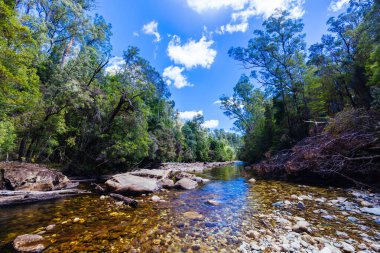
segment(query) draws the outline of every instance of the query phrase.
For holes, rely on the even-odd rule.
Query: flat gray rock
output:
[[[198,185],[198,183],[188,178],[182,178],[182,179],[176,182],[175,185],[176,186],[182,189],[189,190],[195,189]]]
[[[108,180],[106,182],[107,187],[116,192],[123,193],[145,193],[154,192],[160,189],[160,185],[158,184],[158,180],[154,178],[147,178],[133,175],[129,173],[125,173],[119,174],[113,176]]]

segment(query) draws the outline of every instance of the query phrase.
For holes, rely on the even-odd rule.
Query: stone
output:
[[[191,248],[193,251],[199,251],[200,250],[200,246],[198,245],[192,245]]]
[[[196,178],[196,176],[192,174],[185,172],[180,172],[175,175],[176,180],[180,180],[184,178],[192,179]]]
[[[46,231],[49,231],[54,229],[56,225],[54,224],[50,225],[49,224],[46,228]]]
[[[188,178],[183,178],[181,179],[175,183],[175,186],[182,189],[189,190],[195,189],[198,185],[198,183]]]
[[[257,240],[260,238],[260,233],[256,231],[252,230],[249,230],[247,233],[247,237]]]
[[[380,216],[380,207],[374,207],[372,208],[366,207],[362,208],[359,210],[364,213],[367,213],[372,214],[378,216]]]
[[[364,200],[360,202],[360,205],[364,207],[371,207],[374,205],[372,204],[367,201]]]
[[[332,252],[328,247],[324,247],[321,251],[318,252],[320,253],[332,253]]]
[[[26,235],[21,235],[16,237],[13,242],[13,245],[14,249],[20,252],[41,252],[46,248],[45,244],[46,242],[44,238],[40,235],[30,234],[24,234]]]
[[[336,235],[341,238],[348,239],[349,237],[347,233],[339,231],[336,231]]]
[[[209,179],[205,179],[200,177],[195,177],[190,179],[192,179],[192,180],[197,182],[198,183],[206,183],[210,181]]]
[[[207,200],[206,203],[210,205],[217,206],[218,206],[222,203],[220,201],[214,200]]]
[[[327,252],[336,253],[341,253],[341,251],[339,249],[332,245],[327,243],[325,243],[325,248],[328,248],[329,251]]]
[[[297,203],[297,208],[303,210],[305,207],[304,203],[300,201],[300,202]]]
[[[321,217],[327,220],[334,220],[335,219],[334,216],[328,215],[322,215]]]
[[[345,242],[341,242],[342,246],[342,247],[343,252],[352,253],[350,252],[355,252],[355,248],[351,245]]]
[[[347,220],[354,223],[358,221],[358,219],[356,217],[350,216],[346,219],[349,219]]]
[[[152,201],[155,202],[159,202],[160,201],[160,197],[156,196],[158,195],[153,195],[151,198]]]
[[[138,176],[133,175],[128,173],[124,173],[122,174],[118,174],[113,176],[108,180],[106,182],[107,187],[116,192],[121,193],[148,193],[157,191],[160,189],[160,185],[158,184],[158,180],[154,178],[146,178]]]
[[[162,179],[158,181],[158,183],[162,188],[169,189],[175,187],[174,181],[170,179],[166,178],[164,179]]]
[[[369,246],[376,252],[380,252],[380,244],[378,244],[374,243]]]
[[[256,183],[256,180],[253,178],[249,179],[248,182],[252,184]]]
[[[301,233],[299,232],[307,232],[310,225],[307,221],[301,221],[303,220],[299,221],[292,227],[292,230],[295,232]]]
[[[285,205],[283,201],[279,201],[274,203],[273,202],[272,206],[279,208],[284,206]]]
[[[64,189],[72,184],[70,180],[60,172],[49,169],[41,165],[24,163],[10,162],[12,163],[0,163],[0,190],[25,191],[51,191]]]
[[[201,220],[205,217],[203,215],[198,213],[198,212],[193,211],[189,211],[187,212],[186,212],[182,215],[186,218],[192,220]]]

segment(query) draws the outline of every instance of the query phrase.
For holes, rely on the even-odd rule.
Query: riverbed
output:
[[[342,189],[306,186],[276,181],[258,181],[254,184],[247,182],[252,175],[239,166],[232,165],[205,171],[201,176],[212,180],[193,191],[163,190],[154,194],[136,197],[139,202],[139,207],[135,209],[124,205],[108,197],[93,194],[29,205],[0,208],[0,252],[12,252],[11,242],[18,235],[30,233],[40,233],[46,240],[47,247],[44,252],[221,252],[273,252],[289,247],[289,251],[300,252],[317,252],[329,245],[343,251],[345,244],[351,245],[355,251],[376,252],[380,234],[379,216],[362,212],[359,201],[378,201],[378,195]],[[310,224],[304,233],[294,232],[294,224],[303,219]],[[157,195],[162,201],[152,201],[152,195]],[[380,203],[368,203],[375,206]]]

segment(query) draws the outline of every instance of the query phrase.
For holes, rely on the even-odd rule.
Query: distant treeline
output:
[[[156,70],[144,59],[140,57],[138,48],[131,47],[126,50],[123,56],[125,62],[119,70],[105,71],[110,58],[111,46],[110,42],[111,26],[100,15],[93,15],[95,0],[67,0],[63,1],[43,0],[0,0],[0,159],[17,159],[21,161],[55,163],[63,165],[66,170],[72,173],[102,173],[107,169],[126,169],[148,161],[221,161],[234,159],[240,144],[240,137],[235,134],[217,130],[211,131],[202,127],[203,117],[197,117],[185,123],[180,121],[166,84]]]
[[[242,75],[235,87],[233,97],[223,96],[221,106],[226,115],[236,120],[235,127],[243,133],[244,143],[239,158],[251,162],[256,162],[272,155],[278,151],[289,148],[297,142],[309,135],[318,134],[327,121],[337,113],[346,109],[359,108],[378,110],[380,105],[380,1],[363,0],[361,1],[351,1],[348,10],[337,17],[332,17],[327,21],[328,33],[322,36],[321,42],[307,48],[303,31],[304,23],[299,19],[293,19],[288,12],[277,12],[263,23],[263,29],[254,31],[253,36],[246,47],[231,48],[228,52],[230,56],[241,64],[249,75]],[[257,88],[250,82],[254,79]]]

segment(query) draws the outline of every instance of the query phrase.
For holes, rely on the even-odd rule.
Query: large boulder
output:
[[[14,162],[10,163],[0,163],[0,190],[11,190],[34,191],[47,191],[58,190],[63,189],[70,185],[70,180],[65,176],[61,173],[47,168],[41,165],[25,163],[19,163]]]
[[[176,182],[175,185],[177,187],[182,189],[189,190],[195,189],[198,185],[198,183],[197,182],[192,180],[188,178],[182,178],[182,179]]]
[[[45,240],[42,236],[34,234],[24,234],[26,235],[21,235],[15,238],[13,242],[13,246],[16,251],[23,252],[41,252],[47,247],[45,246],[46,242]]]
[[[134,194],[155,192],[161,188],[159,183],[157,179],[153,178],[146,178],[138,176],[133,175],[129,173],[124,173],[122,174],[118,174],[113,176],[105,183],[110,190],[121,193],[129,193]]]

